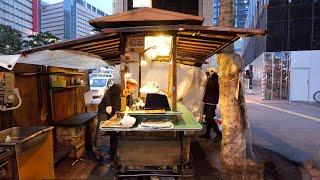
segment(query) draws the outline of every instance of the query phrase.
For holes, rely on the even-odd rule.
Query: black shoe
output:
[[[209,140],[211,139],[210,134],[206,133],[204,134],[199,136],[199,138]]]
[[[96,160],[99,162],[103,161],[103,156],[99,153],[94,153]]]
[[[213,140],[214,143],[221,143],[222,139],[222,136],[216,136]]]

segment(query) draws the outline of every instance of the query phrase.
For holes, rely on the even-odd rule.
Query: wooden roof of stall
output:
[[[120,61],[120,54],[123,54],[125,49],[125,41],[127,36],[166,35],[171,35],[176,37],[177,62],[184,64],[196,66],[201,66],[205,61],[208,58],[234,42],[241,37],[259,36],[266,34],[265,30],[246,29],[219,27],[196,25],[192,22],[202,23],[203,19],[202,17],[156,9],[148,8],[142,8],[140,9],[134,10],[110,16],[95,19],[89,22],[97,28],[102,28],[101,32],[97,34],[82,38],[64,41],[24,51],[21,53],[31,53],[43,50],[54,50],[63,49],[76,50],[94,54],[99,56],[110,64],[118,64]],[[122,25],[127,27],[117,27],[119,22],[122,22]],[[156,22],[163,25],[154,25],[149,22]],[[178,22],[183,22],[186,24],[174,24]],[[116,27],[114,28],[103,28],[109,26]]]
[[[203,17],[186,14],[175,12],[159,9],[153,8],[149,8],[141,8],[132,10],[117,14],[102,17],[94,19],[89,21],[89,24],[93,26],[98,29],[109,28],[127,27],[140,26],[146,26],[166,25],[186,24],[193,25],[201,25],[205,19]]]

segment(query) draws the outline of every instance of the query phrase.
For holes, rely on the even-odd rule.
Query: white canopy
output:
[[[86,53],[80,51],[68,50],[45,50],[25,55],[27,56],[21,55],[8,55],[0,56],[0,66],[11,71],[16,63],[20,63],[38,65],[51,66],[67,68],[76,69],[96,69],[96,68],[108,66],[109,65],[98,56]]]
[[[11,70],[12,70],[14,66],[20,57],[22,55],[18,54],[20,55],[0,55],[0,66],[6,69]]]

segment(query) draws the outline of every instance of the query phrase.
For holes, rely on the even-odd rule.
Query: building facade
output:
[[[313,94],[320,89],[320,81],[318,80],[319,72],[318,68],[320,63],[319,59],[320,55],[320,1],[292,0],[260,0],[258,1],[252,1],[252,3],[245,27],[252,28],[260,28],[268,30],[268,35],[264,37],[245,39],[243,58],[246,66],[253,66],[253,76],[256,86],[258,86],[256,93],[261,93],[261,97],[265,99],[283,99],[297,101],[306,101],[313,102]]]
[[[169,0],[171,1],[165,0],[143,0],[146,2],[141,4],[149,4],[154,8],[162,9],[177,12],[194,15],[198,16],[202,16],[205,18],[204,25],[213,25],[212,21],[213,15],[213,2],[209,0],[187,0],[189,1],[181,0]],[[141,3],[142,0],[113,0],[113,13],[118,13],[134,9],[134,4],[137,2]]]
[[[234,0],[234,5],[235,3],[234,9],[235,9],[234,13],[235,17],[235,22],[234,26],[238,28],[244,28],[246,20],[248,13],[249,6],[250,2],[249,0]],[[220,1],[222,0],[213,0],[213,22],[214,26],[218,26],[219,22],[220,6]],[[235,42],[234,47],[236,52],[240,54],[242,54],[243,50],[242,48],[243,46],[243,41],[244,40],[240,39],[239,40]]]
[[[241,28],[245,28],[244,27],[248,13],[248,10],[250,1],[248,0],[234,0],[235,6],[235,27]],[[220,5],[220,0],[213,0],[213,24],[216,26],[218,26],[219,21]]]
[[[44,32],[48,31],[52,33],[61,39],[71,39],[86,36],[90,34],[93,30],[93,27],[89,24],[89,20],[106,15],[104,12],[98,9],[92,5],[82,0],[64,0],[63,2],[54,4],[42,4],[41,11],[41,31]]]
[[[50,32],[55,35],[61,39],[64,39],[65,37],[64,24],[64,5],[62,1],[61,3],[51,4],[53,5],[45,4],[43,2],[41,9],[41,31],[44,32]]]
[[[8,25],[17,30],[21,32],[23,37],[25,37],[39,31],[39,25],[40,27],[39,18],[39,13],[38,8],[40,5],[40,0],[0,0],[0,24]]]
[[[115,14],[123,12],[127,10],[124,10],[125,5],[124,4],[124,0],[113,0],[113,11],[112,9],[114,15]]]
[[[280,1],[276,0],[262,0],[256,1],[252,0],[251,8],[245,27],[252,28],[268,29],[268,35],[263,38],[254,38],[246,39],[244,45],[245,52],[244,52],[243,56],[246,65],[259,56],[264,52],[294,51],[309,50],[320,50],[320,1],[290,0],[284,0]],[[259,48],[254,48],[254,52],[252,47],[261,47]]]

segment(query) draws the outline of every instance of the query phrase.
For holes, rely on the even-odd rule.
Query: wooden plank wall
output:
[[[50,125],[51,119],[50,112],[50,108],[49,79],[48,75],[45,75],[46,70],[44,66],[39,66],[22,64],[18,64],[14,67],[13,71],[16,75],[15,76],[15,87],[19,89],[19,92],[22,99],[22,106],[16,110],[5,112],[0,112],[0,130],[8,128],[15,126],[33,126]],[[69,117],[77,113],[85,113],[84,97],[83,96],[84,93],[89,90],[89,86],[84,87],[59,91],[53,93],[54,116],[56,117],[56,120],[61,120],[65,118]],[[43,75],[31,75],[25,76],[17,75],[17,73],[34,73],[36,72],[41,72]],[[51,72],[52,71],[76,71],[74,70],[50,68]],[[87,78],[86,74],[83,76]]]
[[[76,88],[66,89],[55,91],[54,90],[52,94],[53,104],[53,113],[54,121],[60,121],[64,119],[68,118],[78,113],[85,113],[86,108],[85,107],[83,94],[89,90],[88,86],[84,87],[82,87]],[[67,69],[63,68],[51,67],[50,69],[49,67],[49,72],[77,72],[77,70]],[[87,77],[89,76],[85,75],[81,75],[81,79],[85,81],[86,82],[88,81]],[[70,84],[70,80],[71,76],[67,76],[69,77],[66,77],[67,83],[67,85]]]
[[[60,121],[69,117],[73,116],[75,113],[75,108],[74,110],[75,102],[73,89],[65,89],[67,90],[54,91],[53,94],[52,98],[53,100],[53,113],[54,121]]]
[[[15,126],[34,126],[47,125],[48,102],[47,95],[48,97],[47,90],[48,79],[44,76],[37,75],[23,76],[15,75],[15,87],[19,89],[19,91],[22,101],[21,107],[15,110],[11,111],[4,112],[0,112],[0,129],[4,129],[9,128]],[[41,72],[45,71],[44,67],[32,65],[17,64],[13,70],[14,73],[20,73],[24,72],[28,73]]]

